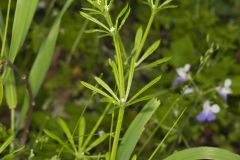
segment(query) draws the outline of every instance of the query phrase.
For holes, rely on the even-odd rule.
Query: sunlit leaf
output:
[[[224,149],[212,147],[194,147],[196,148],[192,148],[186,149],[182,151],[178,151],[173,154],[170,156],[164,159],[165,160],[198,160],[202,159],[211,160],[240,160],[240,156],[236,154],[232,153],[229,151]]]

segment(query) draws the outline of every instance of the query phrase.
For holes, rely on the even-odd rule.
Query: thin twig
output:
[[[8,60],[2,60],[1,65],[2,65],[6,64],[9,67],[20,77],[24,84],[26,88],[30,99],[29,100],[29,105],[30,107],[28,111],[27,115],[25,119],[25,122],[21,136],[20,145],[23,146],[24,146],[27,140],[27,139],[32,118],[32,114],[35,104],[35,102],[32,90],[30,84],[26,75],[22,73],[20,69],[15,65]]]

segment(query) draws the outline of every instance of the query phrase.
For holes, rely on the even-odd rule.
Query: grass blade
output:
[[[14,136],[13,135],[9,137],[0,147],[0,154],[11,144],[14,139]]]
[[[131,102],[144,92],[156,83],[161,79],[161,76],[160,76],[156,78],[151,81],[136,93],[128,102],[130,103]]]
[[[59,120],[58,118],[58,122],[61,127],[63,130],[65,134],[68,139],[68,140],[72,146],[72,147],[76,152],[76,148],[73,137],[67,125],[64,120],[60,118]]]
[[[117,160],[129,160],[136,145],[141,135],[144,130],[144,127],[148,121],[149,121],[153,114],[159,106],[160,105],[160,101],[156,99],[153,99],[149,101],[140,112],[132,122],[126,132],[122,139],[122,141],[118,150],[117,155]]]
[[[165,160],[186,160],[201,159],[224,160],[240,160],[240,156],[236,154],[230,152],[230,151],[223,149],[212,147],[196,147],[194,148],[186,149],[182,151],[176,152],[172,155],[164,159]]]
[[[38,0],[33,0],[29,1],[23,0],[18,0],[16,5],[16,9],[14,17],[14,19],[12,31],[12,35],[10,48],[9,57],[8,57],[11,62],[14,62],[16,56],[25,39],[31,23],[32,21],[33,16],[35,12],[37,4],[38,4]]]
[[[51,61],[54,51],[58,34],[59,33],[61,20],[63,15],[69,7],[73,1],[74,0],[68,0],[65,4],[61,12],[56,19],[46,39],[40,48],[36,59],[31,69],[29,77],[29,81],[31,85],[32,91],[34,96],[36,96],[42,84],[47,72],[50,65]],[[20,116],[18,124],[18,126],[20,129],[23,125],[24,119],[29,107],[28,101],[28,96],[25,96],[24,102]]]
[[[167,133],[158,145],[154,151],[151,155],[149,159],[150,160],[152,160],[154,156],[157,152],[168,137],[172,131],[179,121],[185,112],[187,108],[186,106],[184,109],[175,121],[171,128],[169,129]]]

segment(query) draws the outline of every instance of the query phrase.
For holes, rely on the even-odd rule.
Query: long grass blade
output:
[[[33,0],[29,1],[23,0],[18,0],[16,6],[16,10],[15,12],[13,26],[12,31],[12,35],[10,47],[9,57],[8,57],[11,62],[14,62],[16,56],[25,39],[31,23],[34,14],[39,0]]]
[[[32,91],[34,96],[36,96],[42,84],[47,72],[51,62],[55,47],[57,38],[59,33],[61,20],[63,15],[69,7],[73,1],[74,0],[67,0],[61,12],[56,19],[46,39],[41,46],[38,53],[36,60],[35,60],[30,72],[29,79],[31,85]],[[24,103],[21,111],[19,121],[17,126],[21,128],[23,125],[24,120],[29,107],[28,101],[28,96],[25,96]]]
[[[185,112],[187,108],[186,106],[184,109],[175,121],[172,126],[168,131],[167,133],[158,145],[154,151],[151,155],[149,159],[150,160],[152,160],[155,155],[160,148],[168,137],[174,128],[178,123],[181,118]]]
[[[144,127],[148,121],[149,121],[153,114],[159,106],[160,105],[160,101],[156,99],[152,99],[147,103],[136,117],[132,122],[126,132],[122,139],[122,141],[118,150],[117,155],[117,160],[129,160],[136,145],[141,135],[144,130]]]
[[[0,154],[11,144],[14,139],[14,136],[13,135],[9,137],[0,147]]]
[[[224,149],[212,147],[196,147],[194,148],[187,149],[180,151],[176,152],[172,155],[164,159],[165,160],[196,160],[194,159],[198,160],[202,159],[215,160],[240,160],[240,156],[229,151]]]

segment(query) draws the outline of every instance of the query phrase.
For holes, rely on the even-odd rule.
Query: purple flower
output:
[[[230,95],[232,92],[231,88],[230,87],[232,83],[231,79],[226,79],[224,82],[224,86],[222,86],[216,87],[216,89],[219,94],[223,99],[225,101],[227,101],[227,97],[229,93]]]
[[[177,68],[176,71],[178,75],[178,76],[173,82],[173,87],[175,87],[180,83],[186,81],[190,78],[189,69],[190,71],[191,65],[189,64],[185,64],[184,67]]]
[[[220,110],[220,109],[219,105],[215,104],[211,105],[210,104],[209,100],[207,100],[204,102],[203,109],[196,117],[197,120],[201,122],[206,121],[210,121],[208,122],[215,120],[216,118],[215,114],[219,112]]]

